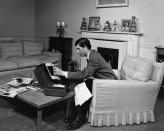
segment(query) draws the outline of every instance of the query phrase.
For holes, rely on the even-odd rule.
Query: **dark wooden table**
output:
[[[49,106],[60,102],[65,101],[73,97],[74,96],[74,92],[72,92],[68,93],[65,97],[60,97],[50,96],[46,96],[42,93],[38,91],[29,90],[29,91],[24,92],[17,95],[16,97],[20,100],[36,108],[37,110],[37,131],[41,131],[42,129],[42,112],[44,108]]]

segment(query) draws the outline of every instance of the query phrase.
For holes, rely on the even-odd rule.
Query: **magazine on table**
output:
[[[32,82],[32,78],[24,78],[18,77],[20,78],[14,78],[10,81],[9,82],[2,85],[0,85],[0,96],[4,96],[8,97],[13,98],[18,94],[23,92],[29,90],[26,86],[30,84]]]

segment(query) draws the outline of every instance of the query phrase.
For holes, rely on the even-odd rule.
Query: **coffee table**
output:
[[[42,129],[42,111],[47,107],[58,103],[64,101],[68,100],[74,96],[74,92],[72,92],[68,93],[65,97],[46,96],[42,93],[39,91],[29,90],[27,91],[26,91],[17,95],[16,98],[36,108],[37,110],[37,123],[36,121],[37,127],[37,131],[41,131]],[[10,74],[2,75],[0,77],[0,85],[1,85],[10,81],[12,78],[17,77],[30,77],[28,76],[27,76],[21,73],[12,73],[14,74]]]
[[[65,101],[73,97],[74,96],[74,92],[71,92],[67,94],[67,95],[63,97],[47,96],[46,96],[42,93],[38,91],[28,90],[28,91],[21,93],[16,96],[16,98],[34,107],[37,109],[37,131],[41,131],[42,129],[42,112],[44,109],[45,108],[51,105],[56,104],[60,102]]]

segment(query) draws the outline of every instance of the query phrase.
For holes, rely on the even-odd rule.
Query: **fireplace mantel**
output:
[[[126,42],[126,53],[128,55],[134,56],[138,56],[139,54],[140,38],[143,34],[141,33],[122,32],[113,32],[97,31],[82,31],[81,34],[81,36],[86,38],[90,39],[90,40],[92,44],[93,49],[97,48],[98,46],[102,46],[102,44],[106,45],[106,43],[110,44],[111,40],[113,42],[118,42],[116,43],[114,43],[113,46],[119,46],[118,48],[120,49],[122,45],[122,48],[124,48]],[[84,69],[86,65],[86,61],[85,58],[81,58],[81,69]],[[119,63],[118,68],[120,68],[123,60],[123,57],[120,53]],[[125,50],[120,51],[123,52],[125,51]],[[123,44],[121,44],[121,43],[125,43]],[[100,43],[101,40],[101,45]]]
[[[138,33],[124,32],[114,32],[98,31],[82,31],[81,33],[83,38],[84,37],[91,39],[107,40],[112,41],[123,41],[127,42],[128,46],[127,47],[127,54],[133,56],[137,56],[139,55],[139,51],[140,37],[140,36],[144,35],[142,33]]]

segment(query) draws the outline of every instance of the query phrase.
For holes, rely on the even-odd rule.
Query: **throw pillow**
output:
[[[23,41],[24,55],[35,55],[42,54],[42,53],[44,49],[44,43],[39,41],[34,41],[27,40]]]
[[[131,73],[131,78],[134,79],[142,81],[146,81],[149,80],[151,74],[153,69],[153,67],[152,63],[148,62],[149,61],[144,61],[143,59],[143,61],[140,59],[141,60],[137,62],[134,67],[133,71],[131,72],[132,74]]]
[[[139,57],[137,57],[127,56],[124,60],[122,65],[121,72],[124,75],[134,80],[147,81],[148,81],[151,75],[153,69],[153,65],[152,64],[149,60]]]
[[[20,41],[14,41],[10,42],[6,42],[0,43],[1,58],[5,59],[6,58],[14,56],[22,56],[23,54],[22,46],[22,42]]]

